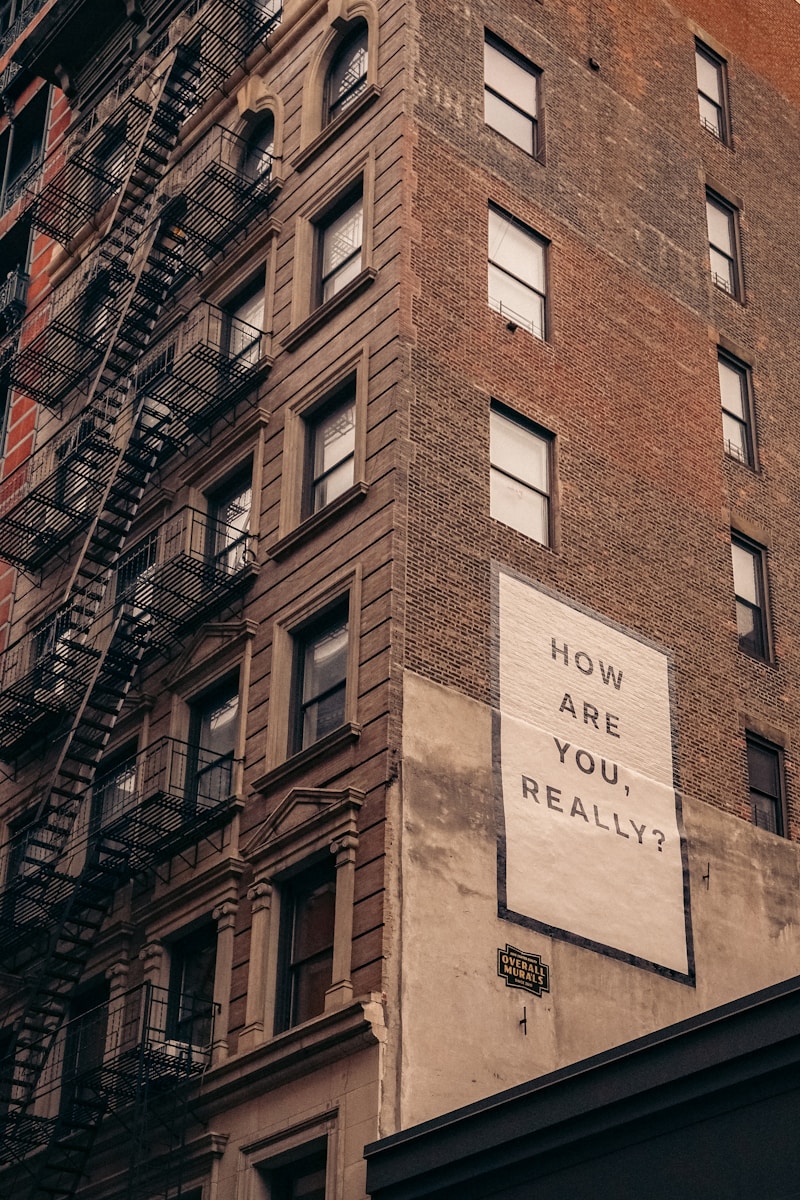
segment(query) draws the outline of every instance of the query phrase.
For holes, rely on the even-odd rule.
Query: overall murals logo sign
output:
[[[603,952],[691,984],[694,980],[686,851],[674,775],[670,661],[663,650],[499,567],[495,576],[496,705],[494,715],[494,768],[498,799],[498,879],[500,916],[513,922]]]

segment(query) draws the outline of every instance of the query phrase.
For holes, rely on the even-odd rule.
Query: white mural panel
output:
[[[694,981],[686,858],[674,773],[670,664],[666,652],[520,577],[498,568],[496,575],[496,692],[494,751],[498,795],[499,911],[504,918],[689,982]]]

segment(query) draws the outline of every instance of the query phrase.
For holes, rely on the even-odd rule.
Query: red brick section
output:
[[[773,88],[783,51],[776,55],[768,83],[759,75],[770,29],[800,17],[800,4],[732,5],[763,14],[751,60],[738,21],[717,19],[714,4],[697,2],[693,19],[722,44],[743,46],[729,61],[735,153],[701,128],[697,109],[692,27],[674,7],[656,0],[579,4],[485,3],[455,16],[428,0],[422,6],[416,139],[409,179],[414,190],[413,267],[417,275],[412,372],[418,386],[411,406],[406,664],[484,701],[490,700],[490,558],[495,558],[661,643],[675,656],[679,774],[686,794],[743,816],[749,815],[743,730],[748,725],[787,742],[790,834],[800,837],[800,783],[791,747],[800,740],[800,533],[795,514],[800,465],[795,416],[800,306],[796,284],[800,250],[794,181],[799,154],[797,109]],[[488,413],[493,396],[555,432],[557,448],[557,544],[547,550],[489,518]],[[487,306],[486,231],[488,202],[499,204],[550,240],[551,327],[546,343],[509,329]],[[543,68],[546,162],[538,164],[483,123],[481,56],[485,25]],[[776,657],[769,665],[738,652],[729,543],[731,522],[767,545]],[[753,359],[760,472],[724,457],[716,367],[716,338],[724,337]],[[740,201],[747,303],[740,304],[710,285],[703,198],[707,180]]]
[[[2,470],[3,479],[22,466],[32,451],[36,424],[37,405],[25,395],[16,392],[12,395]],[[28,300],[28,312],[46,298],[50,285],[47,269],[52,249],[52,242],[42,234],[36,234],[34,239]],[[1,564],[4,568],[0,574],[0,649],[5,645],[8,637],[8,623],[11,619],[16,577],[14,569]],[[47,146],[49,151],[63,135],[69,122],[70,115],[68,103],[62,93],[54,92]],[[24,199],[6,217],[0,231],[5,232],[19,216]],[[41,85],[39,80],[20,99],[17,108],[23,107]],[[19,344],[24,345],[25,331],[23,327]],[[20,471],[20,483],[25,481]]]
[[[736,56],[745,60],[754,71],[768,80],[795,104],[800,104],[800,4],[795,0],[680,0],[678,5],[693,19],[710,31]]]

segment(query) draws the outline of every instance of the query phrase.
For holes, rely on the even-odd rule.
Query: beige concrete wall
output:
[[[503,920],[497,917],[497,857],[491,747],[491,709],[456,692],[409,673],[405,674],[403,768],[398,860],[403,870],[392,958],[402,958],[402,978],[397,981],[403,1029],[395,1028],[402,1073],[395,1119],[402,1128],[537,1076],[795,974],[800,960],[800,847],[688,796],[684,801],[697,977],[695,987]],[[497,974],[497,951],[508,943],[541,956],[550,969],[550,993],[539,998],[508,986]],[[564,886],[569,888],[569,863],[564,864]],[[527,1009],[527,1034],[519,1023]]]

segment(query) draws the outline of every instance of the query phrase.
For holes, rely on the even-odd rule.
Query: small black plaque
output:
[[[550,990],[549,969],[548,965],[543,963],[539,955],[528,953],[507,944],[504,950],[498,948],[497,967],[498,976],[505,979],[507,986],[525,990],[539,997]]]

